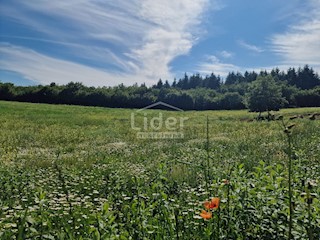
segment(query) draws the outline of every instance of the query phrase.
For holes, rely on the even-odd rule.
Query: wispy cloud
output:
[[[0,69],[7,70],[20,73],[24,78],[43,84],[48,84],[52,82],[63,84],[73,81],[77,81],[89,86],[99,86],[108,85],[112,86],[117,85],[120,83],[128,84],[132,84],[132,81],[139,81],[134,77],[129,79],[127,74],[111,73],[103,70],[90,67],[69,61],[58,59],[41,54],[29,49],[2,43],[0,46],[0,53],[2,57],[0,59]],[[139,80],[143,80],[148,81],[140,75]]]
[[[234,56],[234,53],[224,50],[220,52],[219,51],[219,55],[224,58],[226,59],[231,58]]]
[[[265,51],[265,50],[260,47],[256,46],[257,45],[250,44],[246,42],[243,40],[238,40],[237,43],[241,46],[247,49],[248,50],[252,51],[256,53],[261,53]]]
[[[240,71],[244,70],[240,67],[230,63],[225,63],[220,60],[220,59],[213,55],[207,57],[206,61],[203,62],[198,65],[197,72],[198,72],[204,75],[208,75],[212,73],[212,72],[217,75],[220,75],[221,77],[225,77],[229,74],[228,73],[233,71],[234,72]]]
[[[273,69],[277,68],[281,71],[287,71],[293,65],[286,65],[282,64],[276,65],[263,66],[247,67],[237,65],[223,61],[217,57],[213,55],[209,56],[207,56],[206,60],[200,63],[197,68],[197,72],[198,72],[203,75],[208,75],[212,73],[212,72],[224,78],[231,72],[239,72],[243,74],[247,71],[254,71],[258,73],[261,71],[265,71],[265,70],[269,72]]]
[[[114,74],[129,77],[125,82],[130,83],[130,78],[134,79],[141,78],[138,82],[154,82],[161,78],[172,78],[170,66],[171,61],[177,57],[188,53],[199,37],[200,32],[198,27],[204,12],[210,0],[179,0],[175,1],[169,0],[142,0],[122,1],[112,0],[108,1],[90,0],[53,1],[46,0],[42,1],[25,1],[17,3],[7,3],[2,5],[1,15],[37,32],[37,37],[31,36],[19,36],[30,41],[40,41],[65,46],[64,55],[55,60],[52,56],[45,56],[46,52],[37,53],[31,49],[21,48],[20,55],[22,51],[25,60],[35,55],[43,57],[43,61],[72,62],[78,67],[83,66],[81,59],[89,60],[90,64],[87,68],[94,69],[96,62],[100,68],[113,64],[119,72],[109,72],[111,79]],[[25,68],[20,68],[12,61],[11,69],[15,66],[14,70],[24,75],[28,75]],[[13,52],[12,48],[4,47],[8,50],[7,55],[17,56],[16,52]],[[33,80],[40,81],[43,76],[33,74]],[[73,80],[69,78],[63,81]],[[106,80],[105,85],[110,84]],[[61,69],[56,70],[61,73]],[[69,69],[61,68],[67,71]]]
[[[309,64],[314,66],[320,71],[320,14],[319,16],[320,8],[320,2],[315,0],[310,1],[306,2],[307,14],[300,16],[301,20],[290,26],[286,32],[273,35],[271,38],[272,50],[282,58],[282,64],[291,65],[296,65]]]
[[[198,30],[194,27],[200,23],[200,17],[207,2],[206,0],[194,1],[190,0],[178,1],[165,0],[161,1],[147,0],[142,3],[141,11],[138,13],[143,19],[147,19],[153,26],[145,35],[142,46],[133,49],[127,56],[129,56],[137,62],[140,63],[139,73],[150,78],[156,78],[160,76],[167,79],[172,79],[173,77],[170,72],[170,62],[177,56],[187,54],[196,42],[196,36],[191,33]]]
[[[114,53],[114,52],[107,48],[91,46],[87,46],[82,44],[70,42],[66,42],[42,38],[18,36],[11,35],[0,35],[1,38],[9,40],[11,39],[15,39],[34,42],[39,43],[48,43],[55,46],[57,49],[62,46],[62,47],[66,47],[64,49],[65,54],[66,52],[70,55],[79,59],[86,59],[90,61],[91,65],[99,64],[99,66],[103,66],[112,65],[126,72],[132,71],[137,68],[133,66],[129,62]]]

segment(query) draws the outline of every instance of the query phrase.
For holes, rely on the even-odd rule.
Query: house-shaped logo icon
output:
[[[168,110],[183,111],[183,110],[179,108],[163,102],[161,101],[154,103],[138,110],[136,111],[139,112],[140,112],[147,109],[159,109]]]
[[[176,114],[169,114],[172,115],[168,117],[164,117],[164,111],[159,111],[157,116],[153,111],[150,115],[147,110],[155,109],[172,111],[183,112],[183,110],[179,108],[166,103],[160,101],[137,110],[131,113],[131,128],[137,132],[137,138],[144,139],[148,138],[157,139],[163,139],[168,138],[173,139],[184,138],[183,129],[185,121],[189,119],[188,117],[182,117],[179,113],[178,117]]]

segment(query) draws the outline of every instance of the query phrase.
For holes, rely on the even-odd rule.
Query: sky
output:
[[[14,83],[21,86],[56,83],[65,84],[71,81],[80,82],[88,86],[115,86],[120,84],[129,85],[144,83],[150,87],[160,79],[172,82],[174,78],[182,78],[184,73],[206,75],[213,73],[225,78],[230,71],[238,72],[268,70],[277,67],[281,70],[286,70],[290,67],[302,67],[307,64],[320,73],[320,0],[314,0],[240,0],[109,0],[0,0],[0,81]]]

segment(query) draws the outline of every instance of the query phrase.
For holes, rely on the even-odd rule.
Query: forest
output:
[[[53,82],[49,85],[25,86],[16,86],[11,83],[4,83],[0,81],[0,100],[39,103],[62,104],[109,107],[114,108],[141,108],[153,103],[160,101],[170,104],[185,110],[219,110],[244,109],[248,108],[253,111],[260,111],[259,108],[250,107],[250,96],[259,93],[259,87],[257,90],[258,79],[267,79],[267,84],[272,84],[269,97],[277,93],[278,100],[276,106],[272,106],[267,110],[276,110],[280,108],[305,107],[320,107],[320,78],[317,72],[314,71],[312,67],[306,65],[302,68],[290,68],[286,71],[281,71],[277,68],[268,71],[252,72],[247,71],[243,74],[239,72],[230,72],[224,80],[213,73],[204,77],[199,74],[195,74],[188,76],[186,73],[182,78],[171,81],[159,79],[158,83],[149,87],[144,84],[139,85],[125,86],[123,84],[113,87],[92,87],[86,86],[79,82],[72,81],[65,85],[59,85]],[[264,92],[267,90],[262,86],[260,91]]]

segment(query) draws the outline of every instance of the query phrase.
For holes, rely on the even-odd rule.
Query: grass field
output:
[[[6,102],[0,101],[0,239],[231,239],[288,239],[288,231],[292,233],[291,239],[320,239],[320,185],[320,119],[310,120],[307,114],[320,113],[320,108],[287,109],[276,112],[276,116],[282,115],[287,126],[296,124],[285,131],[282,121],[250,121],[258,114],[245,111],[192,111],[182,112],[151,110],[140,112],[135,110]],[[180,131],[185,135],[183,139],[139,139],[131,121],[133,112],[136,117],[136,125],[143,126],[143,117],[158,117],[160,112],[166,118],[188,117]],[[218,206],[203,204],[212,198],[219,198]],[[296,115],[305,117],[287,120]],[[205,207],[211,208],[200,216]],[[290,211],[289,197],[292,201]],[[291,175],[288,169],[291,165]]]

